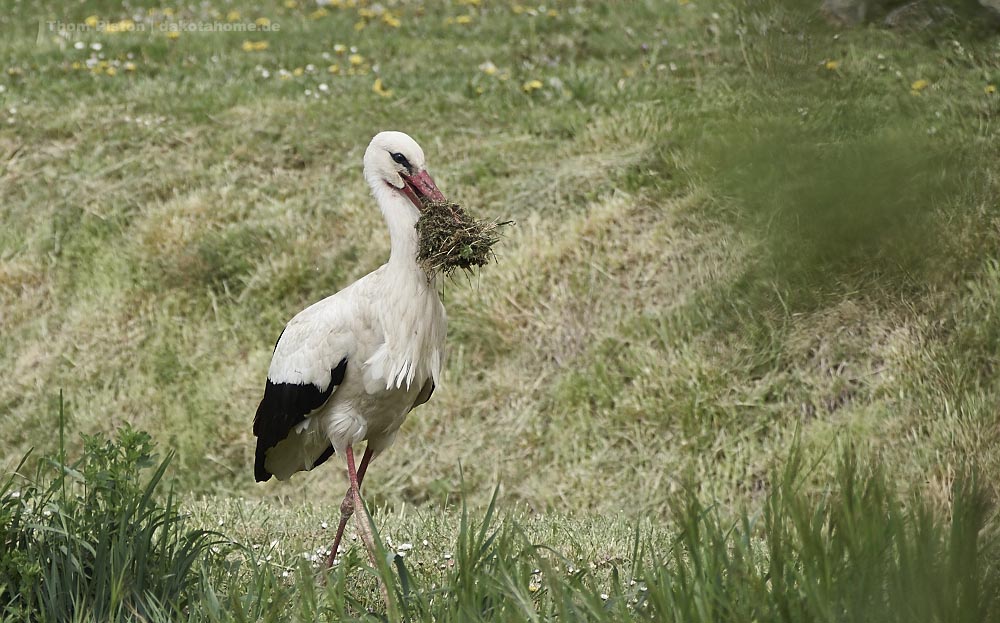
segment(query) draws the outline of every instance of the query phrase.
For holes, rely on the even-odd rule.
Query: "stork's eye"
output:
[[[396,163],[401,165],[408,169],[411,168],[410,164],[405,156],[398,152],[394,152],[390,154],[392,158]]]

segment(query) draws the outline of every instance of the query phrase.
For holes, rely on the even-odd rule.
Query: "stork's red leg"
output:
[[[354,502],[352,490],[350,486],[341,505],[341,516],[333,545],[328,558],[328,567],[332,567],[333,563],[336,558],[346,525],[354,511]],[[364,478],[368,465],[372,459],[373,453],[370,447],[366,447],[364,454],[358,467],[357,478],[359,490]],[[351,449],[351,455],[353,458],[353,452]]]
[[[372,567],[377,568],[376,550],[373,536],[371,532],[371,521],[360,495],[360,491],[352,447],[349,445],[346,449],[346,457],[347,461],[349,478],[351,483],[351,490],[357,515],[356,516],[358,532],[367,549]]]

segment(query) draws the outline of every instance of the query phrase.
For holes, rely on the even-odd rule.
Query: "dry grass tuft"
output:
[[[474,267],[482,267],[495,258],[492,248],[500,239],[501,229],[513,221],[482,220],[471,217],[459,204],[445,201],[435,202],[425,202],[425,208],[416,226],[419,236],[418,260],[427,274],[443,273],[447,276],[459,268],[471,273]]]

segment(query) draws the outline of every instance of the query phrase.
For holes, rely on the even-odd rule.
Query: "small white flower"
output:
[[[606,593],[601,593],[600,596],[601,599],[606,601],[607,600],[609,599],[609,595]]]
[[[324,530],[328,528],[328,523],[325,521],[324,520],[321,524],[321,529],[325,529]],[[320,85],[321,90],[326,90],[322,88],[326,85]]]
[[[329,88],[327,84],[323,83],[322,83],[318,85],[318,87],[319,91],[326,92]],[[325,528],[326,527],[326,523],[324,521],[323,527]]]
[[[78,41],[74,43],[74,48],[77,50],[83,50],[86,46],[85,42],[80,41]]]
[[[103,47],[101,43],[99,42],[95,42],[91,44],[90,48],[95,51],[100,51]]]
[[[398,546],[398,551],[403,552],[408,551],[413,549],[413,545],[410,543],[403,543]]]
[[[308,72],[312,72],[316,69],[315,65],[311,64],[307,64],[304,69]]]

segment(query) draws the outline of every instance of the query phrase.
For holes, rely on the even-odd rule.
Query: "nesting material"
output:
[[[458,268],[471,273],[474,267],[480,267],[495,259],[492,247],[499,241],[502,227],[510,224],[510,221],[480,220],[469,215],[460,205],[445,201],[429,201],[424,203],[424,209],[416,224],[419,240],[418,261],[428,275],[441,273],[449,275]]]

